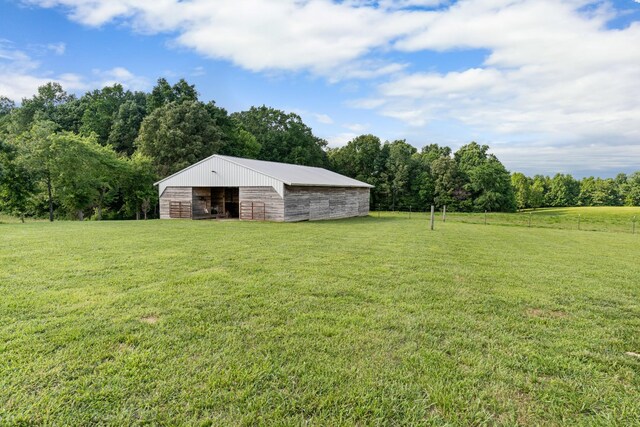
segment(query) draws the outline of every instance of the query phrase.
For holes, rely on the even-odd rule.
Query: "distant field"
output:
[[[487,213],[487,224],[501,225],[524,226],[554,228],[575,230],[594,231],[633,233],[633,222],[635,217],[636,224],[635,229],[636,233],[640,233],[640,207],[572,207],[570,208],[547,208],[522,211],[514,214],[494,213]],[[447,213],[447,219],[451,221],[484,224],[485,215],[481,213]],[[441,220],[441,212],[437,220]]]
[[[640,234],[600,233],[540,228],[486,226],[460,222],[473,216],[454,216],[431,232],[424,214],[385,214],[350,220],[291,224],[201,221],[43,222],[0,223],[0,424],[96,425],[184,424],[195,425],[446,425],[634,425],[640,418],[640,353]],[[562,220],[581,210],[535,211],[535,221]],[[621,224],[635,211],[617,209],[597,213]]]

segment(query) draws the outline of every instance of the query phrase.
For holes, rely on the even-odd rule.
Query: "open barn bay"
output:
[[[250,222],[170,221],[109,222],[0,223],[0,424],[214,424],[410,425],[477,424],[634,424],[640,419],[640,339],[640,235],[441,222],[432,233],[424,216],[390,215],[374,216],[340,221],[285,224]]]

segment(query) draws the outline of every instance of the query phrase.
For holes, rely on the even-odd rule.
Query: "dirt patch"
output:
[[[130,352],[135,350],[135,346],[132,345],[127,343],[119,343],[117,348],[119,352]]]
[[[562,311],[554,310],[548,310],[536,308],[527,309],[526,313],[529,317],[542,318],[564,318],[568,316],[568,313]]]
[[[150,315],[149,316],[145,316],[140,319],[141,322],[149,324],[156,324],[159,320],[160,319],[156,316]]]

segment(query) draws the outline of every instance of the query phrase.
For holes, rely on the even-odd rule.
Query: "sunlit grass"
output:
[[[511,225],[515,226],[552,228],[591,231],[601,231],[627,233],[640,233],[640,207],[572,207],[568,208],[548,208],[522,211],[514,214],[506,213],[447,213],[447,220],[461,222],[484,224],[486,219],[487,224],[498,225]],[[441,212],[436,219],[441,220]]]
[[[624,353],[640,353],[640,235],[440,222],[429,232],[426,214],[373,215],[369,218],[293,224],[195,221],[3,223],[0,231],[0,424],[113,425],[150,424],[237,424],[406,425],[481,424],[630,425],[640,420],[640,359]]]

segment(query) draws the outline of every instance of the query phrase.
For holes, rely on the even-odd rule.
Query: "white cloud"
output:
[[[279,71],[303,71],[322,76],[331,82],[346,79],[374,79],[382,81],[373,95],[348,102],[350,107],[365,108],[422,129],[435,121],[456,121],[480,137],[508,140],[544,140],[549,144],[570,143],[603,148],[618,140],[618,147],[627,147],[629,162],[640,163],[637,150],[628,148],[640,144],[640,129],[637,124],[640,114],[640,22],[634,22],[626,28],[610,29],[607,24],[618,14],[612,2],[604,0],[461,0],[454,2],[435,0],[219,0],[28,0],[34,5],[64,8],[71,19],[88,26],[99,26],[114,22],[130,26],[134,31],[145,33],[167,32],[176,42],[207,57],[225,60],[245,69],[264,72]],[[488,52],[484,62],[459,67],[454,71],[443,71],[429,65],[411,64],[413,54],[420,52],[462,52],[477,49]],[[340,134],[332,140],[342,141],[346,135]]]
[[[59,43],[50,43],[46,45],[47,49],[48,49],[53,52],[57,55],[62,55],[65,53],[66,49],[66,44],[61,42],[57,42]]]
[[[84,76],[74,73],[65,73],[55,74],[43,69],[40,62],[32,57],[24,51],[17,48],[10,42],[6,40],[0,40],[0,95],[6,96],[16,101],[30,97],[37,92],[38,87],[52,81],[60,83],[67,92],[76,93],[99,87],[121,83],[126,89],[139,90],[148,89],[151,85],[146,78],[135,75],[123,67],[118,67],[108,70],[93,70],[93,76]]]
[[[340,147],[346,145],[350,141],[359,135],[358,133],[350,132],[344,132],[328,137],[327,140],[329,147],[334,148]]]
[[[343,124],[343,127],[355,133],[362,134],[367,131],[370,125],[369,124],[351,123],[345,123],[347,124]]]
[[[426,11],[410,11],[403,8],[440,3],[428,0],[411,0],[403,2],[402,9],[397,11],[397,3],[387,1],[376,7],[367,6],[367,2],[339,3],[328,0],[242,0],[213,2],[206,0],[194,0],[186,2],[170,0],[27,0],[31,3],[44,7],[62,7],[67,9],[70,18],[87,26],[100,26],[114,21],[125,22],[137,31],[145,33],[177,32],[176,42],[208,57],[227,60],[246,69],[257,71],[280,70],[307,70],[319,75],[330,76],[362,77],[384,75],[401,69],[405,65],[382,62],[362,62],[362,58],[375,50],[388,48],[392,41],[422,27]],[[396,3],[394,10],[388,9]]]
[[[98,70],[100,69],[93,70],[93,74],[98,78],[96,86],[100,87],[109,86],[119,83],[126,89],[135,90],[145,90],[152,86],[150,82],[146,77],[138,76],[123,67],[116,67],[109,70]]]
[[[315,113],[317,114],[314,114],[315,119],[320,123],[325,124],[333,124],[334,121],[333,120],[329,115],[320,113],[321,114]]]

